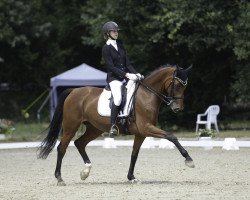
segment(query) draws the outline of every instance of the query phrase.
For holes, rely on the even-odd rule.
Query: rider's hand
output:
[[[138,78],[138,80],[143,80],[144,78],[144,76],[139,73],[136,74],[136,75]]]
[[[125,75],[128,79],[133,81],[137,81],[139,77],[135,74],[131,73],[126,73],[126,75]]]

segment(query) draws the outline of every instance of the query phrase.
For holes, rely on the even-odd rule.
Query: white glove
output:
[[[138,78],[138,80],[143,80],[144,78],[144,76],[139,73],[136,74],[136,75]]]
[[[126,75],[125,75],[128,79],[133,81],[137,81],[139,77],[135,74],[131,73],[126,73]]]

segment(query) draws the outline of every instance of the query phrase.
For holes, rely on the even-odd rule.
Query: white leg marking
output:
[[[81,180],[85,180],[89,175],[91,167],[92,167],[91,163],[86,163],[84,168],[80,173]]]
[[[140,183],[140,180],[136,179],[131,179],[133,180],[129,180],[129,183],[136,184]]]

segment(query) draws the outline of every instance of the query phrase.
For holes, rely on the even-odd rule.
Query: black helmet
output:
[[[102,29],[103,33],[107,33],[106,34],[110,32],[111,31],[116,31],[120,30],[118,25],[114,22],[112,21],[108,21],[110,22],[107,22],[104,24]]]

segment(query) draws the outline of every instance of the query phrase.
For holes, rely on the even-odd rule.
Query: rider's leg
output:
[[[120,108],[121,107],[117,106],[113,103],[112,105],[111,112],[111,125],[110,134],[113,135],[117,135],[118,133],[118,131],[115,124],[116,124],[116,119],[118,115]]]
[[[111,110],[111,125],[110,134],[113,135],[117,135],[118,133],[118,131],[115,124],[116,123],[116,119],[118,115],[120,109],[120,105],[122,100],[122,89],[123,83],[120,81],[115,80],[109,83],[111,90],[111,92],[113,96],[113,102],[114,100]]]

